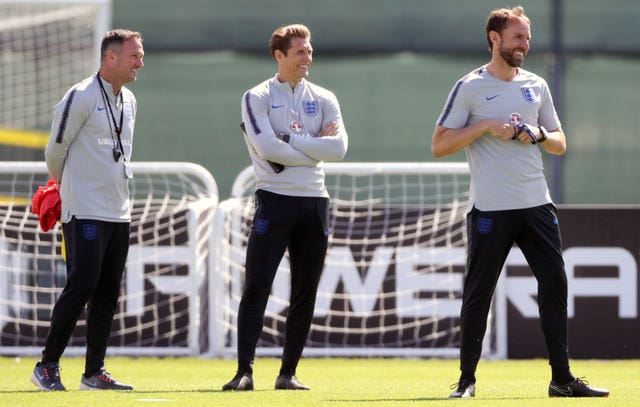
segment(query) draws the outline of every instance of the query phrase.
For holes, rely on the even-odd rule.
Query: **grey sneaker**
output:
[[[61,369],[59,364],[54,362],[43,364],[40,362],[37,363],[29,380],[42,391],[64,391],[66,390],[65,386],[61,383],[60,374]]]
[[[457,383],[455,383],[450,387],[457,390],[450,394],[449,398],[468,398],[475,397],[475,383],[467,380],[461,380]]]
[[[82,390],[127,390],[125,391],[133,390],[133,386],[119,382],[108,373],[104,367],[89,377],[87,377],[82,373],[79,389]]]

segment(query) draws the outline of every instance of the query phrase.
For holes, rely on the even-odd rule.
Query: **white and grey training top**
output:
[[[488,134],[484,134],[468,145],[465,150],[471,173],[470,200],[469,209],[474,206],[478,209],[484,211],[519,209],[533,207],[552,202],[544,176],[541,152],[538,145],[524,144],[517,140],[503,141],[498,137]],[[513,81],[504,81],[496,78],[487,72],[485,65],[462,77],[452,89],[437,124],[453,129],[463,128],[485,119],[495,119],[509,123],[511,114],[516,112],[520,115],[522,123],[535,126],[543,126],[550,131],[555,130],[561,127],[547,83],[539,76],[520,68]]]
[[[281,83],[276,75],[249,90],[242,96],[242,118],[245,128],[245,139],[257,179],[256,188],[284,195],[296,196],[329,197],[324,181],[325,175],[319,164],[323,161],[340,161],[346,153],[348,145],[348,138],[337,99],[332,92],[303,79],[292,89],[288,82]],[[339,124],[339,133],[335,136],[316,137],[322,127],[333,120]],[[269,162],[281,164],[285,169],[277,173]],[[287,134],[288,141],[277,139],[276,134]]]
[[[95,74],[73,86],[55,107],[51,133],[45,151],[45,158],[50,175],[61,184],[62,222],[68,222],[73,215],[80,219],[93,219],[112,222],[127,222],[131,220],[131,212],[129,194],[129,180],[125,174],[126,167],[130,161],[137,104],[133,93],[125,87],[121,88],[124,106],[121,105],[121,97],[114,97],[112,85],[101,77],[104,88],[110,100],[112,111],[119,126],[120,111],[124,108],[122,131],[120,135],[126,161],[121,157],[115,162],[113,151],[117,141],[113,122],[106,104],[97,78]]]

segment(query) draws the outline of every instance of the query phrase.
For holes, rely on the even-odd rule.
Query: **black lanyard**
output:
[[[107,105],[108,111],[107,113],[109,124],[110,129],[112,133],[112,139],[115,145],[116,140],[113,139],[113,134],[114,132],[111,126],[112,121],[115,129],[115,133],[117,138],[117,146],[114,146],[113,152],[114,158],[117,162],[119,160],[120,156],[124,156],[125,152],[122,144],[120,135],[122,131],[123,125],[123,119],[124,107],[123,94],[122,90],[120,91],[121,107],[119,125],[116,123],[116,119],[107,93],[102,83],[101,78],[98,71],[96,74],[101,90],[104,103]]]

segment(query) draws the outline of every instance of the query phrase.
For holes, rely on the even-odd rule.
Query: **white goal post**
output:
[[[460,342],[459,317],[463,279],[466,261],[466,215],[470,177],[467,163],[327,163],[323,165],[330,197],[330,225],[329,248],[321,281],[311,329],[304,352],[304,356],[348,356],[457,357]],[[243,284],[245,251],[254,211],[253,198],[255,179],[252,168],[248,167],[236,178],[230,198],[220,203],[216,220],[216,272],[212,278],[210,298],[219,300],[211,302],[210,314],[218,323],[210,325],[210,355],[235,356],[237,341],[237,312]],[[283,335],[289,296],[289,263],[285,254],[274,282],[257,351],[257,356],[280,356],[284,339]],[[496,306],[501,294],[498,286],[484,345],[484,357],[506,358],[506,327],[504,311]]]
[[[111,0],[0,0],[0,93],[0,132],[21,131],[48,131],[51,121],[51,110],[72,85],[99,69],[100,46],[104,33],[110,29],[112,10]],[[39,141],[34,141],[30,147],[39,147]]]
[[[108,353],[115,355],[198,355],[208,351],[209,316],[208,279],[213,272],[213,222],[219,199],[216,181],[208,171],[196,164],[175,162],[133,162],[134,177],[130,184],[132,205],[131,244],[116,315],[114,319]],[[66,281],[66,268],[61,253],[62,229],[59,223],[46,234],[39,229],[37,217],[31,213],[31,198],[38,187],[47,183],[48,175],[44,162],[0,162],[0,355],[37,355],[43,348],[52,308]],[[82,354],[85,350],[85,322],[82,316],[70,341],[66,355]]]

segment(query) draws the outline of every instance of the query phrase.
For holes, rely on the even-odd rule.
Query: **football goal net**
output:
[[[73,84],[88,76],[99,68],[101,36],[109,29],[111,18],[111,0],[71,0],[63,1],[41,0],[0,0],[0,144],[17,145],[30,148],[41,148],[46,139],[32,133],[39,131],[48,133],[51,123],[51,110]],[[16,159],[9,156],[2,159]]]
[[[218,202],[217,185],[210,173],[196,164],[172,162],[132,162],[134,177],[130,184],[132,206],[131,244],[108,350],[110,354],[147,355],[196,355],[208,351],[208,276],[213,273],[212,225]],[[46,233],[40,230],[37,216],[31,214],[31,198],[39,186],[46,185],[48,177],[44,162],[0,162],[0,355],[38,355],[44,345],[52,309],[66,282],[66,268],[61,253],[62,233],[60,223]],[[82,354],[85,349],[85,327],[84,314],[78,323],[66,354]]]
[[[432,356],[457,357],[460,340],[459,317],[466,258],[466,214],[470,179],[467,163],[328,163],[323,166],[331,199],[329,247],[318,295],[313,322],[305,350],[307,356]],[[242,290],[246,246],[254,212],[253,196],[255,181],[252,169],[248,168],[235,179],[231,198],[220,203],[216,229],[218,281],[211,284],[213,298],[218,299],[209,312],[222,322],[223,330],[211,332],[212,351],[221,354],[235,354],[237,341],[237,312]],[[289,264],[286,253],[274,282],[257,351],[258,355],[280,356],[284,341],[283,335],[289,296]],[[496,334],[496,317],[492,310],[485,342],[485,357],[501,355],[503,343]]]

